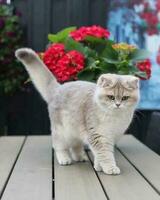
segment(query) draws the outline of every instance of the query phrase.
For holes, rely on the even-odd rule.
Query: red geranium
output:
[[[65,49],[64,45],[59,43],[54,43],[56,44],[52,44],[44,53],[43,60],[46,65],[51,69],[54,68],[54,67],[59,59],[65,54]]]
[[[138,69],[141,71],[146,72],[147,78],[143,78],[139,77],[144,80],[146,79],[149,79],[151,76],[151,63],[150,59],[146,59],[146,60],[138,62],[137,65]]]
[[[45,52],[43,58],[44,63],[45,63],[50,70],[56,77],[59,82],[63,82],[76,79],[76,74],[84,68],[84,58],[83,54],[75,50],[69,51],[70,52],[65,52],[65,49],[63,44],[52,44]]]
[[[99,38],[109,38],[110,34],[110,32],[106,29],[103,28],[99,26],[93,25],[94,26],[86,27],[82,27],[71,32],[70,35],[73,39],[77,41],[81,41],[86,40],[84,39],[88,36],[93,36]]]

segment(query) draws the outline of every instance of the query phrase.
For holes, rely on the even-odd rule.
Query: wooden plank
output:
[[[51,9],[52,9],[51,12],[50,20],[51,26],[51,32],[53,33],[57,33],[55,32],[59,31],[67,26],[68,26],[68,21],[67,23],[68,18],[67,11],[67,0],[54,0],[53,2],[52,0]],[[63,14],[63,18],[62,16]]]
[[[109,9],[110,2],[107,0],[108,1],[100,0],[90,0],[90,24],[100,25],[104,27],[106,27],[107,13],[107,6]]]
[[[55,200],[90,200],[88,199],[94,200],[98,200],[96,199],[102,200],[106,200],[107,198],[105,195],[101,186],[92,167],[90,162],[80,163],[76,163],[72,165],[68,166],[61,166],[58,164],[56,158],[55,161],[54,168],[55,178]]]
[[[82,26],[89,25],[90,19],[90,4],[91,4],[90,0],[82,0],[78,1],[72,0],[67,0],[67,11],[68,25],[71,26],[69,25],[75,26],[75,25],[79,27]]]
[[[6,182],[9,177],[10,173],[15,162],[22,145],[24,141],[24,137],[0,137],[0,197],[2,193],[5,186]]]
[[[30,8],[34,9],[31,12],[31,16],[30,21],[31,19],[32,28],[29,23],[27,27],[32,29],[32,35],[30,35],[33,49],[39,51],[44,51],[45,48],[48,43],[48,39],[47,37],[50,31],[50,24],[51,22],[49,16],[51,15],[50,10],[50,5],[51,7],[50,0],[38,0],[38,4],[37,5],[37,1],[30,0]]]
[[[117,163],[121,170],[121,174],[116,176],[110,175],[106,175],[102,172],[97,173],[110,200],[135,200],[139,199],[144,200],[159,200],[160,198],[159,196],[154,190],[148,183],[135,169],[121,154],[120,152],[116,150],[115,155],[117,162]],[[92,160],[93,160],[91,153],[89,154]]]
[[[160,157],[159,155],[155,153],[146,146],[137,140],[132,136],[131,135],[127,135],[121,139],[118,144],[118,147],[122,153],[126,156],[129,161],[133,163],[133,164],[153,186],[160,194]]]
[[[30,136],[32,137],[28,137],[21,153],[14,170],[2,197],[2,200],[14,200],[12,199],[19,200],[51,200],[52,198],[52,157],[51,138],[48,136]]]

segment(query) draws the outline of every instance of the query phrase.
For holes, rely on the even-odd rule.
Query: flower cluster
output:
[[[157,0],[153,2],[149,1],[142,1],[142,2],[137,4],[134,6],[136,11],[142,20],[142,25],[145,29],[146,27],[146,32],[150,35],[158,34],[160,30],[160,0]]]
[[[146,12],[144,13],[143,13],[140,15],[141,17],[145,22],[147,27],[147,31],[148,35],[151,35],[158,34],[159,30],[157,29],[158,23],[158,19],[156,15],[154,13],[150,12]]]
[[[106,29],[103,28],[99,26],[94,25],[90,27],[82,27],[71,32],[70,35],[74,40],[79,41],[84,41],[87,36],[93,36],[99,38],[109,38],[110,34],[110,32]]]
[[[77,79],[76,74],[84,68],[84,56],[79,52],[75,50],[74,50],[67,52],[66,53],[65,48],[63,44],[58,43],[56,44],[52,44],[45,52],[43,56],[43,60],[50,70],[56,77],[59,82],[64,82],[69,80],[73,80]]]
[[[117,43],[119,44],[115,44],[111,46],[117,51],[124,51],[131,52],[135,50],[136,48],[136,46],[127,44],[125,43]]]
[[[146,60],[138,62],[137,65],[138,69],[143,72],[146,72],[147,76],[146,78],[142,78],[140,79],[145,79],[143,80],[148,79],[151,77],[151,61],[148,59],[146,59]]]

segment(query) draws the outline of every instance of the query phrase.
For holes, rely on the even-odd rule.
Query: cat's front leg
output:
[[[118,166],[117,168],[116,162],[114,156],[114,142],[110,139],[104,137],[104,136],[97,134],[94,133],[89,136],[89,143],[91,147],[92,151],[94,155],[94,167],[96,171],[102,171],[107,174],[114,174],[112,175],[120,174],[120,170]]]
[[[106,152],[107,156],[106,154],[103,159],[98,157],[100,156],[99,155],[97,156],[96,152],[95,154],[94,167],[96,171],[102,171],[107,174],[112,175],[112,174],[115,175],[120,174],[120,170],[118,166],[117,166],[114,158],[114,154],[108,151]]]

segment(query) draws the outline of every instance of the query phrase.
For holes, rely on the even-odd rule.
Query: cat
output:
[[[68,165],[72,163],[72,161],[87,161],[88,159],[84,150],[84,144],[88,144],[94,156],[94,167],[96,171],[102,171],[106,174],[120,174],[120,170],[116,163],[114,155],[114,145],[120,136],[124,134],[130,123],[133,117],[134,111],[138,102],[140,97],[139,92],[139,80],[137,77],[130,75],[102,74],[98,79],[97,84],[85,81],[75,81],[59,84],[56,79],[48,69],[36,53],[32,49],[26,48],[21,48],[16,51],[15,55],[24,65],[30,76],[35,86],[43,98],[47,103],[51,125],[52,139],[53,147],[55,151],[57,159],[60,165]]]

